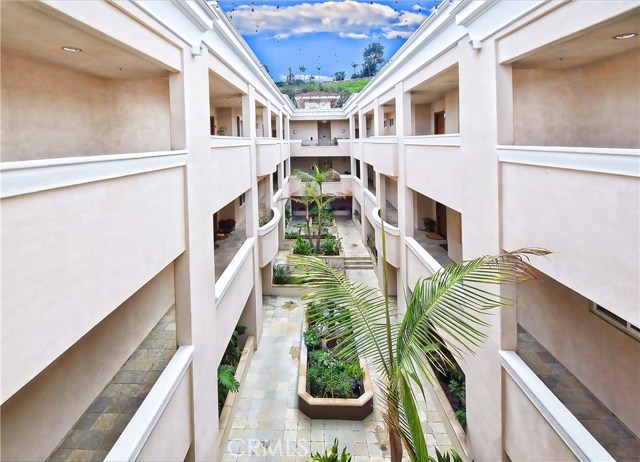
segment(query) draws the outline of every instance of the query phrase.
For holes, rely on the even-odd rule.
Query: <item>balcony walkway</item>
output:
[[[446,244],[446,240],[440,241],[427,238],[425,230],[415,229],[413,238],[442,266],[445,267],[451,264],[455,263],[448,255],[448,250],[441,246]]]
[[[619,462],[640,462],[640,440],[576,378],[530,334],[518,324],[518,336],[517,353],[522,359],[542,381],[605,449]]]
[[[259,347],[254,356],[240,394],[238,406],[227,441],[222,442],[222,462],[258,460],[285,462],[290,461],[308,461],[311,452],[322,452],[332,444],[335,437],[339,438],[340,445],[352,453],[352,462],[381,462],[389,460],[388,439],[382,417],[378,410],[381,405],[376,395],[374,412],[363,421],[349,421],[309,419],[298,410],[297,398],[298,359],[300,351],[300,336],[303,313],[303,306],[299,299],[279,296],[263,297],[264,315],[263,334]],[[432,456],[436,445],[441,450],[449,450],[451,444],[440,416],[436,411],[433,403],[429,401],[426,408],[420,410],[423,421],[429,427],[426,438]],[[338,220],[338,232],[343,238],[346,256],[368,255],[359,236],[359,232],[351,220]],[[377,280],[373,270],[347,270],[347,275],[352,279],[377,287]],[[374,384],[376,377],[371,368]]]
[[[175,309],[171,308],[160,320],[119,371],[89,407],[47,460],[51,462],[68,461],[103,461],[133,416],[140,406],[177,349],[176,338]]]
[[[217,282],[219,278],[223,273],[237,253],[240,248],[247,238],[245,225],[246,221],[237,224],[235,230],[222,239],[217,236],[214,239],[214,253],[215,281]]]

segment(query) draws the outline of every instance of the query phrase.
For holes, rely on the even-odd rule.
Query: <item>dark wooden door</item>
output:
[[[216,135],[216,130],[215,117],[211,116],[210,117],[210,135]]]
[[[360,135],[359,128],[355,128],[355,139],[359,139],[360,137]]]
[[[445,111],[442,111],[434,113],[434,134],[436,135],[445,134]]]
[[[446,206],[436,201],[436,219],[437,233],[441,235],[442,237],[446,239],[447,235]]]

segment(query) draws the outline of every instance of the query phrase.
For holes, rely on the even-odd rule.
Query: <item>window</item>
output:
[[[389,127],[393,127],[394,125],[394,118],[389,118]]]
[[[246,201],[246,198],[245,193],[242,193],[239,197],[239,206],[243,206]]]
[[[358,179],[361,179],[360,164],[360,160],[356,159],[355,160],[355,174]]]
[[[386,127],[387,129],[387,119],[384,119],[383,125],[385,129]]]
[[[591,309],[595,314],[614,326],[631,336],[635,338],[640,340],[640,328],[632,324],[621,317],[601,306],[595,303],[592,303],[592,307]]]

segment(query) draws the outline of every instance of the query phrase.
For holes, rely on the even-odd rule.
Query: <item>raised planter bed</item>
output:
[[[435,373],[430,364],[425,364],[430,374],[435,379],[428,381],[427,388],[436,407],[439,414],[446,417],[443,421],[446,431],[455,450],[467,461],[469,453],[467,443],[467,436],[462,426],[458,420],[442,386],[437,378]]]
[[[239,400],[239,395],[242,389],[255,348],[255,337],[249,334],[246,339],[243,349],[235,374],[235,378],[240,384],[240,388],[237,392],[228,394],[219,417],[219,446],[226,438],[230,430],[235,414]]]
[[[373,410],[373,389],[366,361],[360,357],[360,364],[364,372],[364,378],[362,379],[364,387],[364,393],[358,398],[317,398],[310,395],[307,391],[307,348],[304,342],[302,333],[306,327],[306,322],[303,322],[299,362],[298,391],[298,406],[301,411],[310,418],[315,419],[358,420],[362,420],[369,416]]]

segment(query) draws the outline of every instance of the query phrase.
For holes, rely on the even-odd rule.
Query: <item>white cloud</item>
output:
[[[320,32],[335,33],[345,38],[364,39],[376,35],[381,31],[387,36],[387,31],[392,29],[397,32],[392,36],[400,35],[404,37],[410,34],[427,16],[409,11],[397,11],[389,6],[377,3],[368,3],[351,0],[339,1],[331,0],[320,3],[305,3],[277,8],[271,5],[263,5],[255,6],[243,5],[229,13],[232,21],[241,34],[252,35],[262,32],[268,32],[277,38],[283,39],[292,36]]]

